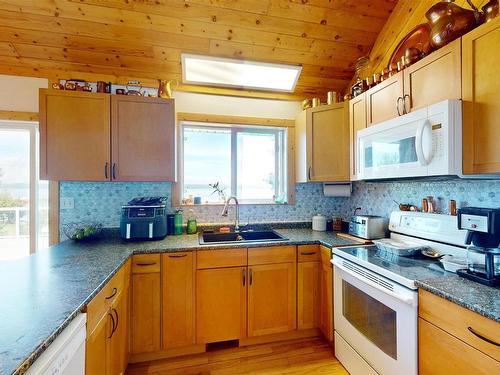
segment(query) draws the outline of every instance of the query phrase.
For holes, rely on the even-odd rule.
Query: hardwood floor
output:
[[[194,355],[129,365],[126,375],[144,375],[148,374],[161,375],[191,374],[208,375],[261,374],[315,374],[348,375],[348,373],[333,355],[333,351],[328,342],[321,338],[308,338],[242,347],[238,348],[222,349]]]

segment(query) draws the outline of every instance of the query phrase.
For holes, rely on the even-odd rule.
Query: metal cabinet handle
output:
[[[484,341],[485,341],[496,346],[500,346],[500,343],[495,342],[495,341],[484,336],[480,334],[471,327],[469,326],[467,329],[473,334],[477,337]]]
[[[316,252],[301,252],[301,255],[312,255],[316,254]]]
[[[400,101],[402,101],[403,103],[403,113],[404,115],[404,101],[403,97],[398,97],[396,106],[397,110],[398,116],[401,116],[402,114],[400,110]]]
[[[116,163],[113,163],[112,168],[112,179],[116,179]]]
[[[179,255],[169,255],[169,258],[182,258],[187,256],[187,254],[183,254]]]
[[[117,327],[118,329],[119,322],[119,318],[117,310],[114,308],[111,310],[115,313],[116,317],[116,325],[114,330],[116,331]]]
[[[108,339],[111,339],[115,331],[115,320],[113,314],[112,315],[109,311],[108,313],[108,316],[110,316],[112,320],[112,328],[110,336],[108,336]]]
[[[157,263],[155,262],[148,262],[146,263],[135,263],[136,266],[149,266],[154,265]]]
[[[312,167],[310,165],[308,168],[308,180],[311,180],[311,171]]]
[[[246,284],[246,271],[245,267],[242,271],[243,285],[244,287]]]
[[[253,272],[251,268],[249,271],[249,285],[252,285],[253,283]]]
[[[403,98],[403,112],[404,114],[408,114],[410,112],[411,108],[411,98],[409,94],[405,94]],[[408,110],[406,105],[407,101],[407,98],[408,100],[409,105]]]
[[[118,290],[117,289],[115,286],[112,290],[112,294],[109,296],[104,298],[107,300],[110,299],[116,295]]]
[[[108,162],[105,163],[104,174],[106,179],[108,179]]]

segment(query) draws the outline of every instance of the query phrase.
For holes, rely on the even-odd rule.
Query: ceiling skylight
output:
[[[183,82],[187,84],[215,86],[287,92],[293,92],[302,69],[302,66],[258,62],[198,55],[182,54],[182,66]]]

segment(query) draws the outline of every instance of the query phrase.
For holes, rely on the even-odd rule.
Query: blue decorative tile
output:
[[[310,221],[314,214],[319,213],[329,216],[341,216],[348,219],[356,207],[361,207],[361,213],[380,215],[388,217],[391,211],[398,209],[395,202],[412,204],[420,207],[422,198],[431,195],[437,202],[437,209],[446,213],[449,200],[454,198],[459,206],[500,207],[500,180],[462,180],[456,179],[444,181],[423,180],[415,181],[371,182],[354,182],[351,198],[338,198],[324,197],[321,183],[296,184],[296,205],[241,205],[240,218],[242,223],[252,222],[256,223],[290,221]],[[88,183],[72,182],[62,182],[60,188],[60,197],[74,197],[75,209],[61,210],[60,215],[61,224],[78,221],[96,221],[102,223],[104,227],[119,227],[120,207],[134,197],[139,196],[166,195],[169,199],[168,204],[170,208],[171,184],[164,182],[151,183],[141,182]],[[199,223],[219,223],[233,220],[234,208],[230,209],[228,219],[220,216],[221,206],[193,206],[193,212]],[[185,219],[190,214],[185,211]]]

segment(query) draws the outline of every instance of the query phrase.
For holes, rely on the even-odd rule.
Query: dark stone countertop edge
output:
[[[426,280],[416,280],[415,285],[419,288],[427,291],[431,293],[449,301],[456,304],[469,310],[477,313],[487,318],[495,321],[500,323],[500,315],[495,314],[479,305],[471,303],[467,303],[464,299],[457,296],[451,293],[447,292],[429,284]]]
[[[147,254],[181,252],[203,250],[212,250],[232,248],[259,247],[266,247],[282,245],[295,245],[318,244],[328,247],[332,247],[333,245],[323,240],[303,240],[299,241],[283,240],[285,241],[264,242],[237,244],[209,245],[205,245],[189,246],[181,248],[173,248],[166,247],[155,249],[142,249],[131,251],[128,257],[118,264],[113,270],[97,287],[90,295],[86,297],[80,305],[64,320],[62,324],[49,335],[22,363],[11,375],[23,375],[28,369],[41,355],[47,348],[59,335],[78,315],[83,312],[86,306],[104,287],[125,263],[135,254]]]

